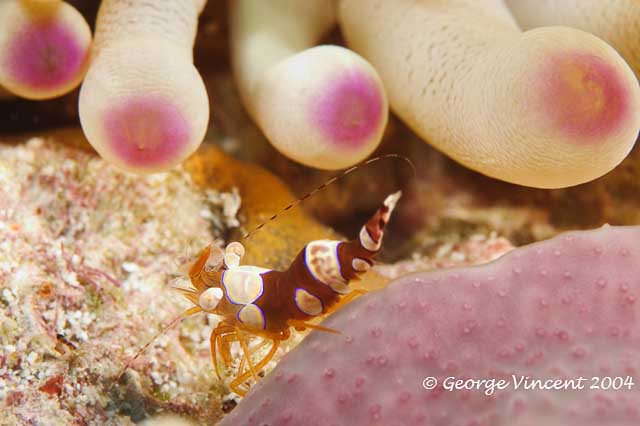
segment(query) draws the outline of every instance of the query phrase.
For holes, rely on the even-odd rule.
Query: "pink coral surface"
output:
[[[640,293],[640,227],[608,227],[592,231],[567,233],[550,240],[514,250],[491,264],[408,275],[393,282],[386,289],[363,296],[322,323],[342,332],[341,336],[313,331],[294,351],[285,356],[277,368],[253,389],[243,402],[222,421],[221,425],[412,425],[446,426],[555,425],[640,425],[640,396],[638,380],[640,337],[639,304],[636,300]],[[507,384],[504,389],[494,389],[487,383],[464,390],[451,389],[450,379],[503,379]],[[540,389],[554,384],[545,380],[567,380],[568,390]],[[531,382],[539,378],[537,389],[525,389],[523,383],[517,386],[515,380]],[[602,389],[613,386],[606,377],[626,379],[626,386],[615,380],[617,389]],[[426,390],[429,376],[439,381],[435,389]],[[589,389],[597,384],[601,389]]]

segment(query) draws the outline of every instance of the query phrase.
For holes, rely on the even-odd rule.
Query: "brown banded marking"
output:
[[[319,282],[328,286],[337,293],[344,294],[348,292],[348,283],[342,275],[341,271],[340,260],[338,254],[338,247],[341,241],[323,240],[311,241],[305,246],[304,259],[306,267],[310,274]]]
[[[381,247],[382,239],[384,228],[388,221],[389,221],[390,215],[401,195],[401,191],[399,191],[386,197],[382,205],[371,220],[362,227],[359,234],[359,241],[362,247],[371,252],[377,252]],[[376,216],[378,217],[377,223],[373,220]]]
[[[359,239],[361,246],[367,250],[372,252],[376,252],[380,249],[381,245],[381,238],[377,241],[370,235],[369,231],[366,226],[363,226],[359,234]]]

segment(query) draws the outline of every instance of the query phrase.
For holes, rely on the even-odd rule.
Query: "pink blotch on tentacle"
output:
[[[580,53],[572,53],[553,56],[546,61],[538,76],[541,83],[540,104],[548,119],[553,122],[555,127],[576,144],[587,144],[596,143],[619,130],[630,115],[630,95],[626,89],[623,78],[615,67],[597,56]]]
[[[62,24],[52,21],[45,21],[31,24],[15,35],[7,48],[8,52],[5,65],[16,80],[27,86],[37,89],[47,89],[65,84],[76,77],[86,61],[88,54],[88,49],[83,48],[72,32]]]
[[[378,130],[383,113],[383,101],[380,88],[372,78],[363,72],[351,72],[339,76],[336,80],[330,82],[314,104],[312,109],[313,121],[323,134],[332,142],[342,148],[358,148]]]
[[[109,149],[119,157],[125,163],[133,167],[150,167],[161,166],[171,162],[184,151],[189,139],[189,124],[177,107],[165,98],[157,96],[141,96],[127,99],[117,104],[105,114],[104,119],[105,132],[108,139]]]

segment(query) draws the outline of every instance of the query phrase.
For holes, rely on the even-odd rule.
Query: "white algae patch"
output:
[[[212,373],[208,337],[215,320],[205,314],[190,318],[155,341],[117,384],[114,378],[138,348],[188,305],[170,287],[172,277],[186,261],[236,223],[240,199],[236,192],[223,194],[198,190],[181,167],[166,173],[144,176],[122,173],[94,155],[42,139],[32,139],[22,145],[0,145],[0,398],[1,424],[77,425],[129,424],[157,411],[172,411],[214,421],[220,414],[224,389]]]

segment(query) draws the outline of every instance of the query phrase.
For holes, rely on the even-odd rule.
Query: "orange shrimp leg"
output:
[[[272,347],[265,357],[254,366],[249,358],[247,361],[250,368],[253,367],[254,371],[259,371],[267,365],[269,361],[273,358],[280,344],[280,340],[273,340]],[[243,396],[247,393],[242,389],[240,387],[243,383],[253,375],[253,371],[247,371],[242,374],[240,374],[231,382],[230,387],[233,391],[239,395]],[[256,375],[253,379],[257,380]]]
[[[221,342],[221,337],[230,333],[234,333],[234,328],[231,326],[223,322],[221,322],[212,332],[210,337],[210,341],[212,362],[217,375],[218,379],[221,379],[221,376],[217,360],[217,347],[220,347],[221,355],[226,366],[230,360],[230,354],[228,354],[228,346],[224,349]]]
[[[280,345],[280,342],[286,340],[290,337],[290,331],[288,329],[280,333],[271,333],[262,336],[264,341],[252,348],[250,352],[253,353],[270,342],[272,342],[272,346],[270,350],[258,363],[254,365],[255,371],[260,371],[269,363],[276,353]],[[244,366],[241,362],[241,367],[238,371],[238,375],[230,385],[231,389],[239,395],[243,396],[246,392],[241,387],[252,375],[251,371],[244,371]]]
[[[234,330],[223,335],[219,337],[219,343],[221,354],[223,357],[223,364],[228,367],[232,364],[232,359],[230,349],[230,344],[239,340]]]
[[[367,291],[363,289],[353,289],[347,294],[343,297],[333,306],[329,310],[329,312],[333,312],[343,307],[355,299],[367,293]]]
[[[245,358],[249,367],[251,374],[256,382],[258,379],[257,372],[251,360],[249,351],[247,343],[243,335],[243,333],[240,327],[236,327],[235,332],[237,336],[241,346]]]
[[[302,320],[294,320],[292,319],[287,321],[288,324],[298,331],[302,331],[308,328],[335,334],[341,334],[341,332],[337,330],[322,326],[314,324],[309,323]]]
[[[263,341],[250,349],[250,355],[251,355],[255,354],[258,350],[265,346],[269,343],[269,339],[263,339]],[[240,375],[244,373],[245,364],[247,360],[243,357],[239,365],[238,370],[238,375]]]

